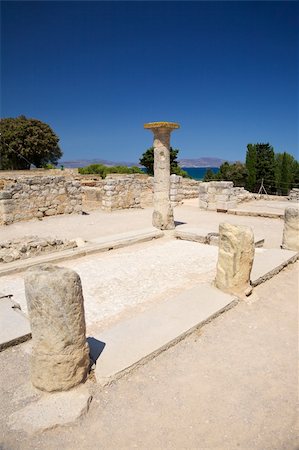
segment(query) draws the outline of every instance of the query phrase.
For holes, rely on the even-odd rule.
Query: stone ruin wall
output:
[[[228,209],[232,209],[236,207],[238,203],[251,200],[257,196],[247,191],[242,187],[234,187],[233,182],[225,181],[212,181],[210,182],[204,182],[200,184],[199,189],[199,206],[201,209],[212,210],[218,210],[227,211]]]
[[[23,175],[15,174],[12,178],[7,174],[1,175],[0,184],[0,224],[5,225],[20,221],[47,216],[62,214],[82,213],[82,191],[80,182],[75,180],[70,177],[61,176]]]
[[[153,200],[154,178],[147,175],[139,174],[120,175],[122,174],[111,174],[104,179],[90,175],[82,177],[80,180],[83,187],[83,205],[91,209],[100,207],[107,211],[132,208],[142,208],[152,206]],[[174,174],[170,178],[170,199],[172,204],[176,205],[188,198],[198,198],[199,186],[200,182],[195,180],[183,178]]]
[[[299,202],[299,189],[297,188],[293,188],[289,193],[288,200],[290,201]]]

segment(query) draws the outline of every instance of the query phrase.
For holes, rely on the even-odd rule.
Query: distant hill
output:
[[[185,168],[191,167],[195,168],[216,167],[220,167],[223,162],[224,164],[225,160],[219,158],[211,157],[200,157],[202,158],[192,159],[180,159],[178,164],[182,167],[187,167]]]
[[[101,159],[84,159],[80,160],[61,161],[58,163],[66,168],[72,168],[85,167],[91,164],[103,164],[107,166],[121,165],[130,167],[135,166],[142,167],[138,162],[118,161],[113,161]],[[200,157],[202,158],[190,159],[179,159],[178,161],[180,166],[188,168],[189,167],[197,168],[216,167],[220,167],[225,160],[219,158],[211,157]]]

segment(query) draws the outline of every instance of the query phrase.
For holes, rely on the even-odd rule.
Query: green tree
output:
[[[77,169],[80,174],[97,174],[104,178],[110,173],[131,174],[133,174],[138,173],[143,174],[142,170],[136,166],[129,167],[125,166],[106,166],[102,164],[91,164],[91,165],[81,168]]]
[[[247,145],[246,162],[247,163],[245,163],[248,174],[247,180],[245,186],[248,191],[253,192],[255,191],[256,187],[256,166],[257,158],[256,149],[255,145],[249,144]]]
[[[32,163],[37,167],[41,167],[49,163],[56,165],[59,159],[63,154],[58,144],[59,139],[50,126],[36,119],[28,119],[24,116],[20,116],[16,118],[5,118],[0,120],[1,143],[0,144],[0,169],[14,170],[19,169],[29,169]]]
[[[244,163],[238,162],[231,164],[227,163],[229,162],[224,162],[220,167],[219,171],[216,175],[215,179],[220,181],[232,181],[234,184],[234,186],[241,187],[245,187],[247,180],[248,176],[248,172],[246,167]]]
[[[148,175],[154,175],[154,147],[151,147],[145,151],[142,155],[139,161],[140,164],[145,167]],[[170,146],[170,170],[171,174],[176,174],[187,178],[191,178],[190,177],[186,171],[182,170],[178,164],[177,158],[179,151],[178,149],[174,149]]]
[[[265,188],[268,193],[274,193],[276,189],[275,174],[275,159],[273,147],[268,143],[259,143],[255,144],[256,152],[256,175],[257,187],[259,187],[262,181],[262,179]]]
[[[297,185],[299,173],[298,172],[298,163],[292,155],[286,152],[282,153],[277,153],[275,156],[276,165],[275,163],[276,185],[278,193],[283,195],[287,195],[289,191],[292,187]]]
[[[216,179],[217,179],[217,178],[216,174],[211,170],[213,169],[208,168],[205,173],[204,177],[203,178],[203,182],[207,182],[212,181]]]

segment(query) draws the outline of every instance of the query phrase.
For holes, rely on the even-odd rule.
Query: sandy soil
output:
[[[26,235],[54,236],[66,239],[73,239],[79,237],[88,240],[124,232],[145,229],[151,226],[152,207],[143,209],[127,210],[114,211],[110,213],[99,210],[90,211],[88,215],[75,215],[48,217],[41,220],[33,220],[26,222],[15,223],[9,226],[0,226],[0,241],[4,240],[19,237]],[[226,221],[235,224],[239,224],[251,226],[255,234],[265,238],[265,248],[279,248],[282,238],[283,220],[279,219],[272,219],[257,217],[236,216],[212,211],[204,211],[199,209],[197,199],[186,200],[183,205],[174,208],[174,215],[177,227],[183,227],[198,228],[213,232],[218,230],[219,223]]]
[[[55,429],[33,437],[8,432],[6,425],[7,418],[18,403],[22,403],[21,388],[28,376],[28,343],[6,351],[0,354],[0,367],[2,391],[0,400],[2,408],[0,427],[3,443],[1,448],[12,450],[43,449],[47,450],[100,449],[146,449],[150,450],[175,449],[224,450],[298,450],[296,422],[297,380],[298,262],[257,288],[247,302],[242,302],[158,357],[103,390],[96,390],[89,414],[71,427]]]

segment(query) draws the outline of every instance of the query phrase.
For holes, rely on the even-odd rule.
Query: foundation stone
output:
[[[48,392],[68,390],[85,380],[89,367],[89,349],[86,339],[86,330],[82,290],[80,277],[75,271],[65,268],[45,264],[28,269],[25,278],[25,290],[32,333],[33,346],[31,360],[31,381],[35,387]]]
[[[223,291],[238,294],[244,293],[250,286],[250,275],[253,263],[255,249],[253,232],[251,228],[244,226],[238,226],[227,223],[223,223],[219,225],[219,247],[217,267],[216,278],[215,282],[216,286]]]

